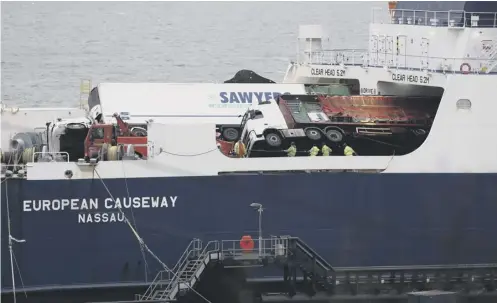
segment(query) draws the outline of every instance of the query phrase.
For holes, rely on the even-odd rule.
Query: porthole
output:
[[[470,110],[471,108],[471,101],[468,99],[459,99],[456,103],[456,108],[459,110]]]
[[[73,173],[72,170],[66,170],[64,174],[67,179],[71,179],[73,177]]]

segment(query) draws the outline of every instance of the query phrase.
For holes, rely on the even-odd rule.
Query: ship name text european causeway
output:
[[[23,200],[23,212],[30,212],[61,211],[67,210],[72,211],[82,211],[78,214],[77,223],[102,223],[125,222],[124,213],[119,212],[119,210],[128,209],[170,208],[175,208],[179,196],[156,196],[154,197],[126,197],[113,199],[109,197],[104,199],[95,198],[71,199],[33,200]],[[98,210],[109,210],[109,212],[101,211]]]

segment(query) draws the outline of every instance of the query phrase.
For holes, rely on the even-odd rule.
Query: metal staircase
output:
[[[166,302],[174,300],[178,293],[183,290],[192,288],[198,280],[205,268],[212,258],[218,258],[217,252],[219,244],[218,241],[209,242],[205,247],[202,247],[202,241],[198,239],[193,239],[188,246],[176,264],[172,269],[160,271],[145,293],[146,294],[136,296],[136,300],[143,301],[161,301]]]
[[[169,302],[175,300],[178,296],[195,287],[196,284],[209,263],[214,260],[225,261],[225,267],[240,267],[261,266],[263,260],[271,259],[273,261],[279,258],[286,258],[288,255],[288,238],[273,237],[269,239],[254,240],[255,247],[250,250],[240,248],[239,240],[210,241],[204,247],[201,240],[197,239],[192,240],[176,264],[172,269],[159,272],[147,290],[143,295],[137,295],[134,299],[138,301]]]
[[[485,53],[486,60],[487,60],[484,64],[486,67],[485,73],[489,73],[494,70],[497,66],[497,41],[494,41],[489,48],[490,49],[489,51]]]

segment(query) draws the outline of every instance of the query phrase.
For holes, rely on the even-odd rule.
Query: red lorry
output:
[[[119,160],[123,155],[129,151],[129,146],[132,146],[135,155],[141,158],[146,158],[148,149],[147,130],[143,127],[135,127],[131,129],[126,122],[125,123],[117,113],[113,115],[117,122],[117,124],[102,124],[96,123],[91,126],[85,139],[85,158],[95,158],[101,155],[102,160]],[[102,147],[107,150],[103,151],[102,152]]]

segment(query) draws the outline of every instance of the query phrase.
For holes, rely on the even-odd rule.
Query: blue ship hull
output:
[[[497,230],[497,174],[386,174],[318,173],[313,174],[151,178],[105,180],[105,184],[116,200],[134,196],[141,207],[122,209],[153,252],[166,264],[173,266],[191,239],[237,239],[246,234],[257,236],[257,213],[248,206],[253,202],[263,203],[263,235],[289,235],[300,237],[333,265],[333,267],[497,263],[497,242],[494,235]],[[89,180],[68,180],[44,181],[7,180],[2,187],[2,289],[11,288],[11,278],[6,216],[7,192],[10,211],[12,235],[17,238],[26,239],[25,243],[14,244],[14,251],[25,287],[145,282],[145,268],[140,245],[127,224],[120,222],[119,209],[107,209],[114,204],[100,178]],[[161,266],[145,253],[149,267],[147,281],[151,281]],[[99,216],[95,213],[100,213],[100,221],[115,215],[117,222],[87,222],[89,215],[95,221]],[[86,199],[91,209],[83,210],[81,199]],[[65,201],[65,210],[54,210]],[[35,211],[39,207],[43,208],[44,202],[49,209]],[[70,210],[71,205],[81,210]],[[15,285],[21,286],[18,277]]]

